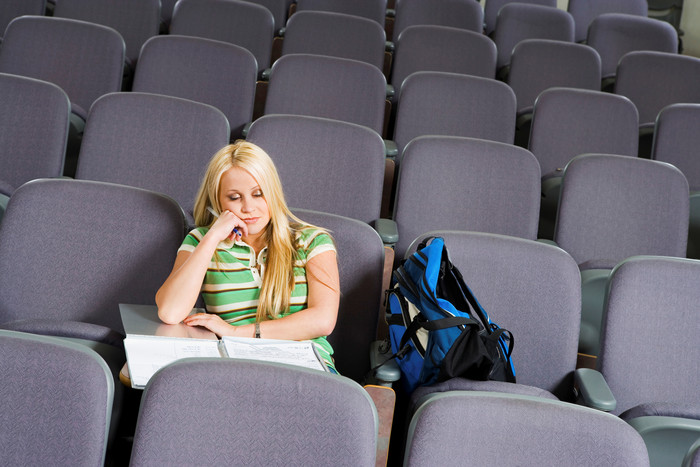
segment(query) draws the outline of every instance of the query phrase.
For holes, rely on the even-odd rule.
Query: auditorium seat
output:
[[[128,85],[137,64],[138,57],[142,46],[147,39],[158,34],[160,26],[160,0],[58,0],[54,9],[53,17],[67,18],[101,24],[112,28],[118,32],[124,40],[126,47],[125,51],[126,63],[125,72]]]
[[[683,257],[686,252],[689,213],[688,182],[680,171],[669,164],[627,156],[603,154],[584,154],[574,158],[565,168],[553,241],[570,253],[579,265],[582,276],[582,320],[579,352],[597,356],[606,284],[613,267],[625,258],[635,255],[658,255]]]
[[[441,135],[470,137],[512,144],[514,139],[516,112],[516,98],[511,88],[504,83],[492,79],[453,73],[420,71],[412,74],[404,80],[398,99],[397,112],[393,134],[398,150],[397,162],[401,162],[404,149],[411,140],[421,135]]]
[[[542,197],[538,238],[552,239],[560,191],[560,187],[564,168],[569,161],[580,154],[589,153],[601,153],[625,155],[636,157],[638,148],[638,115],[635,107],[630,100],[622,96],[604,92],[569,88],[550,88],[540,94],[535,103],[530,134],[529,149],[539,161],[542,175]]]
[[[290,5],[295,4],[293,0],[246,0],[266,7],[273,15],[275,28],[275,34],[279,34],[281,30],[285,27],[290,10]]]
[[[449,466],[478,465],[621,465],[649,466],[649,459],[643,442],[635,431],[615,417],[588,408],[566,403],[523,396],[477,392],[455,392],[442,394],[428,399],[414,416],[409,429],[404,465],[411,467],[433,465]]]
[[[497,24],[497,18],[500,10],[505,4],[517,2],[552,7],[558,6],[556,0],[486,0],[484,7],[484,33],[487,35],[492,36]]]
[[[186,359],[169,365],[155,374],[144,391],[130,465],[137,466],[158,464],[177,465],[209,464],[221,461],[229,464],[252,465],[343,465],[374,466],[377,441],[377,411],[367,392],[358,384],[344,377],[309,369],[265,362],[231,359]],[[245,433],[247,441],[232,441],[231,436],[234,432]]]
[[[495,78],[496,72],[496,45],[481,33],[452,27],[431,25],[414,25],[406,28],[395,41],[395,48],[391,81],[395,91],[395,97],[399,94],[403,81],[411,74],[418,71],[436,71],[465,74],[490,78]]]
[[[678,49],[678,35],[674,28],[668,23],[642,16],[617,13],[608,13],[597,16],[590,25],[587,37],[587,44],[597,50],[601,58],[602,64],[602,90],[613,91],[617,67],[620,60],[626,53],[636,50],[641,50],[676,53]]]
[[[480,3],[472,0],[442,0],[438,2],[427,2],[423,0],[397,0],[395,8],[395,18],[392,37],[397,38],[405,28],[414,25],[424,24],[454,27],[479,32],[483,30],[484,11]]]
[[[263,148],[274,161],[285,189],[285,199],[289,206],[337,214],[373,224],[380,216],[385,163],[385,153],[384,142],[377,132],[369,128],[354,124],[330,119],[297,115],[270,114],[259,118],[250,127],[247,140]],[[309,174],[313,174],[313,179],[309,181]]]
[[[276,61],[271,70],[264,110],[264,114],[283,114],[306,115],[340,120],[369,127],[378,133],[383,135],[386,95],[386,80],[381,70],[371,64],[349,59],[308,54],[291,54],[283,56]]]
[[[163,193],[175,199],[185,211],[190,222],[197,192],[209,161],[218,150],[228,144],[230,131],[225,116],[217,109],[208,105],[184,99],[161,95],[131,92],[109,94],[96,101],[89,114],[75,178],[80,179],[122,184]]]
[[[107,366],[98,354],[84,346],[50,337],[0,330],[0,369],[5,380],[0,386],[0,397],[3,401],[0,443],[0,464],[8,466],[35,465],[104,465],[114,392],[114,383]]]
[[[597,16],[607,13],[621,13],[639,16],[640,17],[646,17],[648,12],[648,7],[647,0],[569,0],[567,6],[567,11],[573,16],[575,23],[575,42],[582,42],[586,41],[590,24]]]
[[[691,258],[700,259],[700,157],[698,157],[698,149],[700,145],[700,104],[671,104],[660,111],[656,121],[651,159],[669,163],[681,170],[689,182],[690,196],[690,220],[687,256]]]
[[[66,92],[71,102],[71,121],[64,173],[71,176],[75,174],[75,163],[86,118],[91,105],[99,96],[121,90],[125,58],[125,44],[119,33],[109,27],[72,19],[38,16],[24,16],[14,19],[7,28],[0,52],[0,73],[16,74],[54,83]]]
[[[41,179],[24,184],[12,196],[0,229],[0,272],[4,293],[0,295],[2,328],[35,333],[77,338],[122,348],[123,334],[117,303],[152,303],[155,292],[170,272],[173,254],[180,245],[186,227],[181,209],[171,198],[141,189],[99,182],[67,179]]]
[[[514,339],[512,356],[517,384],[497,381],[476,381],[458,377],[416,389],[411,397],[412,407],[426,394],[458,390],[503,392],[570,401],[574,400],[573,375],[576,365],[581,298],[579,272],[575,262],[567,253],[551,245],[533,240],[480,232],[434,230],[419,235],[408,249],[407,253],[413,253],[421,239],[434,235],[443,237],[452,262],[459,269],[470,289],[493,322],[510,331]]]
[[[674,53],[647,51],[632,51],[623,56],[618,64],[615,89],[615,93],[628,97],[636,106],[639,112],[640,132],[640,156],[649,157],[654,125],[659,112],[668,105],[676,103],[700,103],[700,81],[690,78],[700,74],[700,58]]]
[[[243,47],[250,51],[256,58],[259,73],[270,67],[271,63],[272,44],[275,32],[275,22],[272,13],[262,5],[244,1],[218,0],[181,0],[176,3],[172,16],[169,33],[177,35],[183,35],[200,37],[232,43]]]
[[[387,5],[387,0],[355,0],[351,1],[343,0],[296,0],[296,12],[307,11],[324,11],[358,16],[372,20],[376,22],[384,29],[385,24]]]
[[[644,256],[629,258],[617,265],[610,276],[603,326],[598,368],[614,398],[616,403],[611,412],[626,421],[640,433],[646,444],[652,465],[680,465],[689,449],[700,436],[700,407],[697,389],[700,385],[700,373],[697,369],[700,347],[690,343],[695,341],[700,322],[695,310],[700,297],[700,261],[681,258]],[[577,371],[585,395],[590,388],[581,379],[582,369]],[[669,322],[672,327],[673,338],[668,337]],[[596,374],[587,369],[582,372]]]
[[[257,63],[252,53],[242,47],[233,44],[191,36],[163,35],[149,39],[143,46],[134,78],[132,91],[137,92],[162,94],[196,101],[208,104],[221,110],[227,118],[231,129],[231,140],[239,139],[245,125],[249,124],[253,117],[257,71]]]
[[[39,16],[44,15],[46,6],[46,0],[4,0],[0,5],[0,44],[2,41],[2,37],[8,24],[15,18],[26,15],[34,15]]]
[[[544,39],[525,39],[515,46],[511,55],[510,70],[507,79],[508,84],[514,91],[517,101],[516,135],[515,143],[523,147],[527,147],[530,131],[533,107],[540,93],[552,87],[578,88],[596,91],[600,89],[601,75],[601,62],[596,50],[584,44]]]
[[[397,224],[399,237],[395,250],[397,259],[403,258],[410,244],[418,236],[430,230],[465,230],[494,233],[532,239],[536,239],[540,197],[540,169],[535,157],[527,150],[508,144],[471,138],[444,136],[424,136],[412,140],[406,147],[399,171],[394,218]]]
[[[282,47],[282,55],[295,54],[317,54],[356,60],[368,63],[375,66],[382,71],[384,67],[386,38],[384,30],[376,21],[361,17],[340,13],[321,11],[298,11],[289,18],[285,31]]]
[[[497,65],[499,77],[504,78],[507,74],[507,68],[510,63],[511,55],[515,46],[524,39],[546,39],[573,42],[574,36],[574,21],[570,14],[560,9],[542,5],[515,2],[504,5],[499,11],[493,37],[498,50]]]
[[[25,182],[38,178],[60,177],[63,173],[63,169],[68,133],[70,113],[70,102],[67,95],[57,86],[48,82],[19,76],[0,73],[0,157],[3,170],[0,179],[0,219],[13,192]]]

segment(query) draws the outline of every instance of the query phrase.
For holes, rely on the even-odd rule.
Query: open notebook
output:
[[[158,319],[156,306],[124,304],[119,304],[120,312],[126,336],[124,343],[132,388],[144,388],[154,373],[163,367],[179,359],[191,357],[237,358],[267,361],[300,366],[325,371],[329,370],[320,357],[313,343],[309,341],[290,341],[286,340],[224,337],[220,339],[213,333],[203,328],[188,326],[182,323],[173,325],[164,324]],[[202,309],[194,309],[191,313],[202,312]]]

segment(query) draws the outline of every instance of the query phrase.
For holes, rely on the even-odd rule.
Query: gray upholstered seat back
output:
[[[386,39],[384,30],[377,22],[370,19],[346,14],[322,11],[300,11],[290,17],[287,23],[282,48],[282,54],[304,53],[309,54],[325,55],[356,60],[368,63],[382,70],[384,66]]]
[[[85,346],[50,337],[0,330],[0,370],[5,378],[0,387],[0,396],[3,402],[2,413],[2,435],[0,439],[0,464],[5,465],[104,465],[107,442],[107,433],[110,422],[114,392],[114,384],[110,370],[98,354]]]
[[[274,160],[284,188],[286,200],[289,206],[332,213],[360,220],[369,223],[379,218],[385,167],[384,144],[379,134],[369,128],[345,122],[321,118],[295,115],[266,115],[256,120],[250,128],[247,139],[263,148]],[[313,180],[308,179],[313,173]]]
[[[537,233],[540,197],[540,184],[539,165],[530,151],[511,145],[472,138],[426,136],[415,139],[407,146],[405,157],[401,164],[398,182],[394,218],[398,225],[399,240],[396,245],[396,257],[401,258],[412,241],[418,236],[430,230],[467,230],[502,234],[535,240]]]
[[[154,94],[129,92],[110,94],[98,100],[92,108],[87,121],[75,178],[123,184],[160,192],[172,197],[190,214],[193,208],[195,197],[208,163],[212,156],[229,142],[229,127],[225,116],[217,109],[208,105],[180,98]]]
[[[381,134],[383,133],[386,95],[386,80],[381,70],[375,66],[355,60],[335,57],[306,54],[283,55],[272,66],[264,112],[266,114],[285,114],[304,115],[334,119],[366,126]]]
[[[222,111],[227,118],[230,126],[232,140],[240,136],[244,126],[252,120],[257,72],[257,63],[252,53],[242,47],[229,43],[191,36],[161,35],[148,40],[142,49],[132,88],[133,92],[157,93],[196,101],[211,105]]]
[[[616,417],[591,409],[561,402],[509,395],[467,392],[454,392],[439,395],[427,401],[414,416],[409,429],[405,465],[410,466],[439,465],[444,466],[483,465],[622,465],[649,466],[649,461],[644,442],[635,430]]]
[[[181,208],[171,198],[145,190],[118,185],[97,182],[65,179],[43,179],[27,183],[18,189],[11,198],[0,229],[0,316],[0,323],[17,320],[28,321],[37,325],[24,330],[100,340],[97,336],[80,335],[82,322],[121,332],[122,326],[118,308],[119,303],[152,304],[156,291],[170,272],[175,253],[184,236],[186,228]],[[45,330],[48,325],[56,325],[57,331]]]
[[[575,157],[566,167],[562,184],[560,201],[554,235],[554,240],[575,258],[578,264],[597,262],[606,268],[611,268],[620,261],[630,256],[644,254],[675,256],[685,256],[687,240],[689,212],[688,183],[680,171],[669,164],[632,157],[604,154],[587,154]]]
[[[264,362],[229,359],[186,359],[167,366],[154,375],[144,393],[132,450],[131,465],[137,466],[158,464],[187,465],[222,463],[253,465],[345,465],[372,466],[375,462],[377,432],[376,410],[367,392],[355,382],[343,377],[314,370]],[[245,440],[231,440],[232,433],[246,433]]]

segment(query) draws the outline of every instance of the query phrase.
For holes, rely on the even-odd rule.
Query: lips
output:
[[[254,224],[260,219],[258,218],[248,218],[246,219],[242,219],[244,223],[249,224]]]

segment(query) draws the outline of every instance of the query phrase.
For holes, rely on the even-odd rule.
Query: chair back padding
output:
[[[409,427],[405,461],[406,466],[439,465],[443,466],[478,465],[586,465],[622,465],[649,466],[649,459],[643,440],[635,430],[617,417],[585,407],[531,397],[456,391],[435,396],[426,401],[414,416]],[[497,454],[493,446],[498,444]]]
[[[25,76],[54,83],[64,90],[69,97],[73,106],[73,112],[85,118],[93,102],[102,95],[121,90],[125,56],[124,41],[119,33],[109,27],[72,19],[37,16],[26,16],[14,19],[7,28],[0,51],[0,72]]]
[[[169,465],[195,465],[220,463],[254,465],[375,465],[377,430],[376,410],[367,392],[355,382],[340,376],[298,367],[256,361],[229,359],[186,359],[167,366],[153,376],[144,392],[132,449],[131,466],[160,464]],[[246,433],[246,440],[231,440],[232,432]],[[217,429],[211,424],[217,420]]]
[[[98,354],[85,346],[50,337],[0,330],[0,370],[3,375],[3,381],[0,385],[0,396],[3,406],[0,416],[2,431],[0,438],[0,464],[5,465],[104,465],[114,392],[114,383],[109,368]]]
[[[258,73],[271,66],[272,45],[276,25],[272,12],[262,5],[246,1],[214,0],[183,0],[177,2],[174,8],[169,33],[171,34],[201,37],[236,44],[248,50],[256,57]]]
[[[687,104],[679,103],[665,107],[659,114],[656,122],[652,155],[653,159],[669,163],[680,169],[686,177],[691,191],[700,191],[700,157],[697,150],[700,146],[700,134],[697,130],[700,126],[700,104]]]
[[[641,415],[665,415],[700,419],[698,400],[700,348],[688,342],[694,342],[700,322],[695,311],[700,300],[700,288],[696,287],[700,279],[700,261],[680,258],[660,257],[634,257],[622,262],[612,272],[603,324],[601,348],[599,358],[599,367],[617,401],[617,406],[613,413],[619,414],[637,407]],[[660,331],[670,326],[674,329],[672,338],[667,338]],[[639,406],[647,405],[647,410]]]
[[[395,41],[395,51],[393,56],[392,83],[396,94],[400,93],[401,85],[406,78],[416,71],[438,71],[465,74],[490,78],[496,78],[496,58],[497,52],[494,42],[480,33],[452,27],[432,25],[415,25],[405,29]]]
[[[602,64],[602,77],[606,78],[615,75],[619,61],[626,53],[636,50],[676,53],[678,49],[678,34],[673,26],[667,22],[642,16],[617,13],[608,13],[601,15],[594,19],[589,28],[587,38],[587,44],[597,50],[601,58]]]
[[[629,256],[646,254],[684,257],[686,251],[689,217],[689,197],[688,184],[682,173],[673,165],[633,157],[604,154],[584,154],[575,158],[566,166],[562,183],[560,201],[554,235],[554,240],[575,258],[578,264],[599,262],[601,268],[610,268]]]
[[[67,141],[70,115],[70,101],[64,91],[52,83],[19,76],[0,73],[0,152],[3,170],[0,180],[13,189],[32,179],[39,178],[58,177],[62,175]]]
[[[499,11],[505,4],[517,2],[539,5],[556,8],[557,4],[556,0],[486,0],[484,7],[484,32],[488,35],[492,35],[495,29]]]
[[[181,208],[170,197],[137,188],[91,181],[64,179],[42,179],[23,184],[11,198],[0,229],[0,282],[3,292],[0,296],[0,323],[18,320],[35,324],[24,330],[88,338],[95,337],[76,335],[69,330],[80,330],[83,322],[123,333],[118,303],[153,304],[155,293],[171,271],[174,255],[184,237],[186,226]]]
[[[384,29],[375,21],[369,19],[342,13],[319,11],[299,11],[289,18],[285,29],[284,40],[282,46],[282,54],[306,53],[352,59],[368,63],[382,70],[384,66],[386,41]]]
[[[232,44],[203,38],[171,35],[161,35],[148,40],[142,49],[138,66],[135,73],[132,91],[161,94],[188,99],[208,104],[221,110],[227,118],[231,128],[232,138],[240,137],[244,126],[252,120],[255,97],[257,63],[252,53],[242,47]]]
[[[399,97],[394,134],[394,138],[399,151],[399,162],[407,144],[416,137],[426,135],[440,135],[470,137],[513,144],[515,130],[516,104],[515,94],[507,84],[491,79],[454,73],[420,71],[412,74],[404,80]]]
[[[134,67],[142,46],[149,38],[155,36],[159,33],[160,21],[160,10],[161,6],[159,0],[61,0],[55,3],[53,16],[79,20],[103,25],[113,28],[124,38],[126,57]]]
[[[387,0],[353,0],[351,3],[346,0],[298,0],[296,3],[296,12],[307,11],[325,11],[352,15],[370,19],[376,22],[384,29],[387,12]]]
[[[479,32],[483,30],[484,11],[480,3],[467,0],[443,0],[439,2],[427,2],[423,0],[400,0],[396,2],[393,36],[395,39],[409,26],[422,24],[454,27]]]
[[[630,100],[622,96],[591,90],[563,88],[550,88],[539,95],[534,106],[529,148],[539,161],[543,176],[555,174],[561,175],[566,164],[576,156],[586,153],[602,153],[632,156],[636,157],[638,149],[638,116],[636,108]]]
[[[575,21],[575,41],[580,42],[586,40],[589,27],[591,23],[597,16],[607,13],[623,13],[643,17],[647,17],[648,13],[648,5],[647,0],[568,0],[567,11],[571,14]]]
[[[541,192],[539,166],[534,156],[528,150],[507,144],[470,138],[426,136],[414,139],[408,146],[399,172],[394,218],[397,223],[399,238],[395,248],[397,258],[402,258],[407,248],[416,237],[430,230],[463,230],[495,233],[531,239],[536,239]]]
[[[499,10],[495,29],[493,34],[493,38],[498,50],[497,66],[499,69],[509,64],[514,47],[521,41],[527,39],[546,39],[570,42],[574,41],[574,21],[570,14],[563,10],[549,6],[529,3],[512,2],[505,5]]]
[[[180,98],[154,94],[129,92],[109,94],[97,101],[90,112],[84,134],[76,174],[77,179],[101,181],[133,186],[163,193],[175,199],[188,213],[192,212],[197,191],[209,161],[216,152],[228,143],[230,134],[227,120],[221,111],[208,105]]]
[[[518,113],[531,112],[537,97],[544,91],[553,87],[562,87],[584,89],[595,91],[600,90],[601,76],[601,65],[600,58],[595,50],[587,45],[544,39],[525,39],[517,44],[513,50],[508,81],[516,96]]]
[[[281,179],[288,205],[294,207],[332,213],[370,223],[379,218],[381,205],[385,162],[384,142],[378,133],[366,127],[330,119],[293,115],[266,115],[256,120],[250,128],[247,139],[263,148],[273,160]],[[315,175],[312,183],[304,182],[310,173]]]
[[[690,78],[700,74],[700,58],[672,53],[649,51],[634,51],[628,53],[621,58],[617,69],[615,93],[628,97],[638,108],[640,125],[653,125],[660,111],[668,105],[676,103],[700,103],[700,80]]]
[[[366,126],[381,134],[383,133],[386,96],[386,79],[380,69],[367,63],[343,58],[305,54],[283,55],[272,67],[264,110],[264,114],[285,114],[304,115],[334,119]]]

